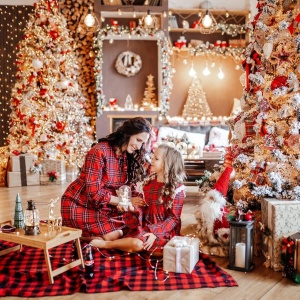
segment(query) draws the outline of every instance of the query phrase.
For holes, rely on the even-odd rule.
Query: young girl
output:
[[[166,144],[161,144],[155,151],[151,163],[151,174],[147,180],[145,180],[142,192],[145,202],[144,206],[140,206],[130,207],[128,212],[124,213],[123,218],[126,224],[130,229],[124,238],[112,241],[97,239],[91,240],[91,245],[103,249],[117,249],[130,252],[138,252],[143,250],[159,252],[166,243],[175,235],[180,235],[181,225],[181,215],[183,204],[185,197],[185,187],[183,183],[185,176],[183,159],[181,154],[177,149]]]

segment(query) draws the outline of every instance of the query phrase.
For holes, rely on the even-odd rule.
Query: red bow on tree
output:
[[[287,239],[289,238],[283,238],[282,243],[282,251],[286,251],[285,250],[289,253],[292,253],[294,251],[295,245],[294,241],[292,240]]]

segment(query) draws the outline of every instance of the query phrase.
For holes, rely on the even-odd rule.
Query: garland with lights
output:
[[[141,26],[137,27],[135,31],[131,31],[126,27],[121,27],[117,32],[114,27],[107,26],[106,28],[100,29],[95,39],[94,46],[96,56],[95,59],[95,74],[97,102],[97,116],[101,115],[103,110],[106,103],[105,95],[103,93],[103,75],[102,71],[103,67],[103,43],[104,39],[108,36],[117,36],[126,38],[131,39],[132,36],[138,37],[142,39],[144,37],[153,37],[152,30],[146,32]],[[159,30],[155,32],[154,37],[157,41],[160,53],[160,58],[162,78],[162,86],[160,94],[160,105],[159,109],[161,117],[167,117],[169,109],[170,94],[172,87],[172,76],[170,60],[170,52],[168,40],[163,31]]]

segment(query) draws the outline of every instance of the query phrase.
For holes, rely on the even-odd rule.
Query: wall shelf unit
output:
[[[247,39],[246,34],[246,25],[248,21],[250,11],[246,10],[239,11],[227,10],[216,10],[210,9],[209,11],[214,18],[217,24],[216,28],[213,32],[208,34],[201,32],[199,28],[192,28],[200,21],[201,16],[205,15],[206,11],[205,9],[169,9],[169,26],[168,28],[171,42],[174,43],[182,35],[188,39],[197,39],[212,43],[218,40],[229,42],[230,39]]]

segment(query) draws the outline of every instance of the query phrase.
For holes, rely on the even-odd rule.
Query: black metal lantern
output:
[[[252,270],[254,266],[253,260],[254,232],[254,220],[250,221],[230,221],[230,234],[229,257],[229,263],[228,268],[234,270],[247,272]]]
[[[29,200],[27,209],[25,210],[24,217],[24,221],[25,227],[24,225],[25,235],[35,235],[40,234],[39,219],[39,213],[37,209],[35,207],[35,203],[31,200]]]

